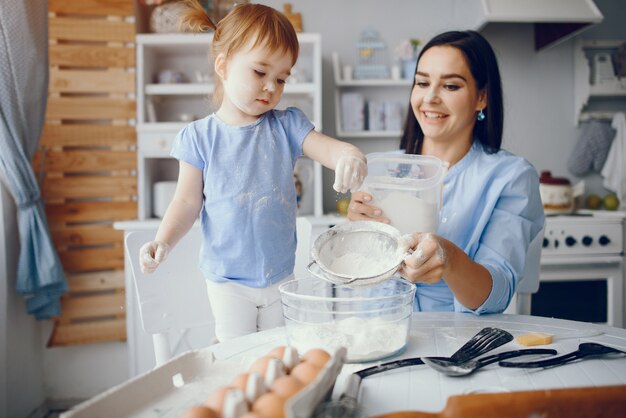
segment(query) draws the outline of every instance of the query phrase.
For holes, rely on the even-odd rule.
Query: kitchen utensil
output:
[[[598,336],[604,333],[601,331],[590,329],[580,330],[557,334],[550,334],[537,332],[533,332],[517,336],[515,341],[522,345],[529,346],[550,344],[555,340],[577,338],[588,338]]]
[[[626,354],[626,352],[615,348],[596,343],[581,343],[576,351],[560,356],[542,360],[530,362],[518,362],[500,361],[499,365],[503,367],[520,368],[544,368],[557,366],[572,362],[587,357],[593,357],[611,355],[615,354],[618,355]]]
[[[367,155],[368,174],[364,180],[362,190],[372,194],[371,204],[381,209],[384,216],[390,220],[390,225],[396,228],[403,234],[418,232],[435,232],[438,226],[442,192],[443,180],[447,172],[448,164],[436,157],[420,155],[387,153],[371,153]]]
[[[575,208],[575,197],[583,196],[585,184],[583,180],[572,186],[567,178],[552,177],[551,171],[542,171],[540,178],[540,194],[544,209],[545,214],[565,214],[573,212]]]
[[[474,360],[470,360],[460,363],[454,361],[450,359],[444,359],[433,357],[423,357],[422,359],[425,364],[438,371],[448,376],[456,377],[468,375],[483,367],[496,362],[510,358],[529,355],[538,355],[543,354],[554,355],[558,352],[553,349],[523,349],[504,352],[488,356]]]
[[[334,418],[344,417],[349,418],[358,417],[358,406],[357,402],[359,390],[362,379],[372,375],[400,368],[424,364],[421,358],[408,358],[380,364],[375,366],[363,369],[348,376],[346,381],[344,390],[338,401],[332,401],[321,407],[321,411],[331,411],[337,415],[314,415],[315,417]],[[453,354],[448,358],[463,362],[468,361],[488,352],[512,340],[513,336],[506,331],[496,328],[487,327],[480,331]]]
[[[302,353],[314,348],[322,348],[330,352],[341,346],[347,347],[347,362],[375,361],[398,353],[406,347],[415,292],[415,284],[396,277],[374,286],[352,288],[338,285],[311,277],[305,277],[282,283],[279,287],[288,342]]]
[[[380,283],[390,278],[399,268],[404,258],[405,254],[400,242],[401,235],[399,231],[393,227],[379,222],[366,221],[344,223],[329,229],[318,236],[313,245],[311,256],[313,261],[308,266],[310,272],[314,275],[335,284],[352,287],[369,286]],[[314,265],[318,266],[321,272],[315,270]]]
[[[496,418],[504,417],[513,418],[542,417],[546,416],[567,417],[588,417],[600,415],[607,418],[622,418],[626,409],[626,385],[612,386],[522,391],[506,393],[491,393],[450,396],[443,410],[439,412],[402,411],[382,415],[377,418],[434,418],[467,417]]]

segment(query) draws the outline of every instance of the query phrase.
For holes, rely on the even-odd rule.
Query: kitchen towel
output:
[[[581,177],[587,174],[591,171],[600,172],[604,166],[615,132],[608,121],[591,120],[582,124],[579,130],[579,136],[577,142],[570,155],[567,165],[570,172],[575,175]]]
[[[626,163],[626,115],[621,112],[617,112],[614,117],[611,126],[616,130],[616,134],[611,145],[606,161],[601,173],[604,178],[603,186],[608,189],[615,192],[621,203],[621,207],[624,207],[626,200],[626,169],[624,166]]]

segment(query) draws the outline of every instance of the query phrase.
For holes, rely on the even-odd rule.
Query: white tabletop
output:
[[[444,376],[424,365],[403,368],[367,377],[362,380],[359,401],[365,416],[372,416],[395,411],[408,410],[435,412],[442,410],[449,396],[469,393],[515,391],[557,388],[620,385],[626,384],[626,358],[590,359],[550,369],[506,369],[493,364],[469,376],[461,377],[450,377]],[[545,348],[554,348],[561,354],[576,350],[581,342],[592,341],[606,344],[626,351],[626,329],[617,328],[550,318],[514,315],[490,315],[476,316],[472,314],[448,313],[415,313],[412,318],[410,335],[406,351],[380,363],[397,359],[435,355],[449,356],[484,327],[496,327],[508,331],[515,336],[533,331],[556,334],[589,328],[602,331],[602,335],[589,338],[556,340]],[[239,360],[244,365],[265,354],[274,346],[287,343],[283,327],[245,336],[209,347],[218,359]],[[333,396],[337,397],[344,389],[346,377],[353,372],[377,364],[373,363],[345,364],[337,380]],[[517,349],[526,348],[513,341],[495,349],[494,353]]]

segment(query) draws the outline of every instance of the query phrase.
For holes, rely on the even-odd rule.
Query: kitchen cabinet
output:
[[[613,61],[613,56],[624,40],[589,40],[578,38],[575,44],[574,60],[575,66],[575,123],[591,119],[611,119],[616,111],[626,111],[626,78],[620,78],[616,76]]]
[[[214,75],[209,52],[212,34],[167,33],[163,34],[141,34],[136,37],[137,65],[137,120],[138,220],[154,219],[153,196],[153,186],[156,182],[177,180],[178,163],[169,156],[172,143],[178,131],[191,121],[205,116],[216,109],[211,100]],[[283,109],[289,106],[299,107],[309,118],[318,130],[322,129],[321,35],[301,32],[298,36],[300,43],[300,55],[286,86],[278,108]],[[322,177],[321,164],[302,157],[296,164],[296,171],[301,179],[303,191],[299,214],[318,217],[323,214]]]
[[[405,79],[360,79],[346,78],[342,71],[340,59],[337,53],[332,53],[335,90],[334,94],[336,114],[335,120],[337,137],[346,138],[400,138],[402,129],[406,115],[406,106],[413,80]],[[362,111],[361,121],[356,124],[352,123],[355,115]],[[381,118],[385,120],[382,124],[373,120]],[[362,97],[362,103],[354,103],[354,99],[360,101]],[[350,115],[346,115],[346,111],[354,112]]]

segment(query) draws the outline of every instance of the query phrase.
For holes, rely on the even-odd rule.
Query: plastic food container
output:
[[[407,234],[415,232],[436,232],[438,225],[441,206],[443,180],[447,172],[448,164],[435,157],[418,155],[386,153],[372,153],[367,155],[368,165],[368,174],[361,189],[371,194],[373,198],[371,204],[380,208],[385,216],[390,219],[390,224],[396,228],[403,234]]]
[[[394,277],[376,286],[349,288],[311,277],[306,277],[285,282],[279,286],[288,342],[302,353],[314,348],[322,348],[332,353],[342,346],[347,349],[347,362],[365,362],[379,360],[399,353],[406,347],[415,292],[415,285],[401,278]]]

